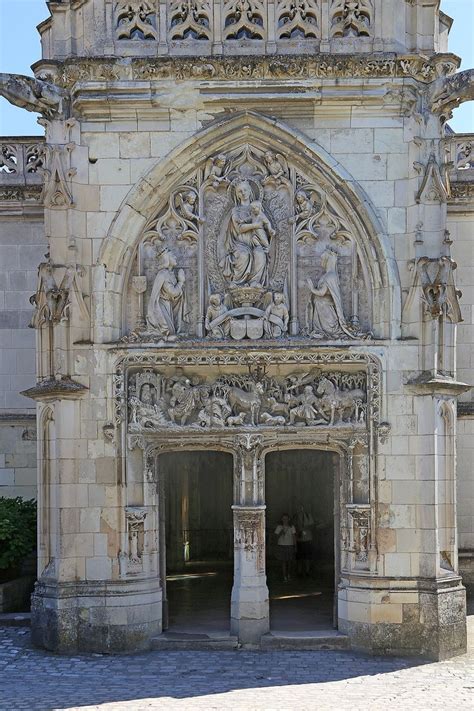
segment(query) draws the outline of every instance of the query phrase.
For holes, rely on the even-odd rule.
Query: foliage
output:
[[[35,500],[24,500],[20,497],[12,498],[0,497],[0,570],[18,566],[36,547],[36,525],[37,509]]]

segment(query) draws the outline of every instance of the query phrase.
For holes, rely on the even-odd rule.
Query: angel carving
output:
[[[266,178],[262,181],[264,185],[271,181],[281,184],[287,181],[289,172],[288,164],[285,158],[282,154],[276,154],[270,151],[266,151],[264,155],[264,162],[269,174]]]
[[[204,175],[205,181],[210,183],[214,189],[218,189],[221,184],[227,182],[227,177],[230,167],[229,162],[224,154],[218,154],[218,155],[209,159],[206,164]]]
[[[189,186],[183,186],[173,192],[169,201],[166,211],[157,219],[155,219],[145,233],[145,237],[153,242],[163,242],[170,238],[175,238],[180,241],[187,241],[192,244],[197,242],[199,234],[199,225],[203,222],[199,215],[198,193],[195,189]]]

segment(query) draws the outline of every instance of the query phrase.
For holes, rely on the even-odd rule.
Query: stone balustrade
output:
[[[467,181],[474,181],[474,134],[457,134],[450,137],[448,141],[450,169],[458,180]]]
[[[91,56],[109,55],[130,56],[176,55],[199,56],[247,54],[285,54],[322,52],[413,51],[446,51],[444,16],[439,17],[431,0],[419,8],[416,1],[382,0],[109,0],[105,3],[63,0],[47,3],[53,16],[38,26],[43,39],[43,59],[74,55]],[[436,33],[436,46],[432,43]]]
[[[38,185],[42,183],[42,170],[44,159],[44,139],[41,137],[0,137],[0,188],[15,186]]]

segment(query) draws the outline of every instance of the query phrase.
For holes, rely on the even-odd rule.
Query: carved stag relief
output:
[[[123,341],[163,342],[181,339],[240,340],[279,339],[297,336],[323,340],[346,340],[370,337],[370,288],[359,254],[356,240],[347,218],[338,211],[325,191],[294,169],[283,154],[246,145],[233,151],[212,156],[186,181],[171,191],[165,204],[146,227],[131,272],[126,316],[129,330]]]
[[[250,375],[223,374],[213,381],[202,382],[181,372],[169,377],[157,371],[146,371],[134,374],[130,377],[128,392],[128,426],[131,433],[150,432],[179,427],[210,428],[222,429],[252,426],[289,426],[306,427],[329,426],[360,426],[365,428],[367,417],[367,389],[365,373],[322,372],[320,370],[280,378],[267,376],[257,379]]]

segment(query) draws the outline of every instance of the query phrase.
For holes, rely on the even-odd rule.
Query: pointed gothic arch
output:
[[[124,304],[131,265],[137,252],[137,248],[150,221],[163,210],[173,190],[186,184],[192,172],[206,164],[212,156],[238,149],[242,145],[250,146],[263,153],[270,151],[282,156],[297,170],[302,171],[330,200],[334,211],[343,216],[354,236],[367,289],[371,291],[372,322],[378,337],[391,338],[398,336],[401,302],[400,282],[396,262],[390,242],[368,197],[346,169],[315,142],[280,121],[252,112],[244,112],[220,118],[184,142],[156,164],[131,190],[124,200],[113,221],[101,248],[95,269],[95,295],[103,295],[103,300],[97,298],[95,338],[97,342],[115,340],[123,334],[123,326],[117,327],[118,315],[123,325]]]

